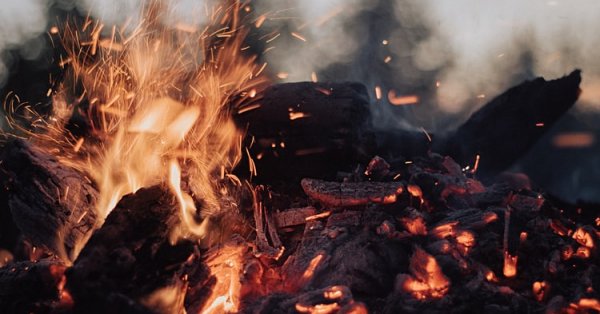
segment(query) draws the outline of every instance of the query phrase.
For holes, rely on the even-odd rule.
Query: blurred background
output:
[[[424,129],[438,134],[450,130],[466,120],[472,112],[509,87],[537,76],[553,79],[579,68],[583,71],[582,94],[578,103],[512,170],[526,173],[539,187],[567,201],[600,202],[600,35],[600,0],[513,0],[491,1],[465,0],[442,1],[432,0],[254,0],[247,3],[245,22],[252,31],[248,41],[276,82],[309,81],[357,81],[366,85],[371,95],[374,126],[383,129]],[[60,46],[54,28],[69,18],[88,15],[102,19],[106,31],[138,18],[144,0],[2,0],[0,15],[0,96],[3,102],[11,97],[43,107],[49,104],[49,91],[60,79]],[[218,0],[171,0],[164,24],[199,26],[206,22],[206,9],[218,4]]]

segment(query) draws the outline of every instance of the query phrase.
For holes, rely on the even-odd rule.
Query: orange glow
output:
[[[340,306],[338,303],[324,304],[310,305],[312,306],[299,304],[295,304],[295,308],[299,313],[322,314],[330,314],[336,313],[340,310]]]
[[[578,307],[584,309],[588,309],[598,311],[600,311],[600,301],[596,299],[588,298],[581,298],[578,303]]]
[[[526,241],[528,236],[527,232],[521,232],[520,235],[520,242],[522,243]]]
[[[511,256],[506,250],[504,253],[504,260],[503,273],[505,277],[510,278],[515,277],[517,273],[517,266],[518,256]]]
[[[480,157],[480,156],[478,153],[475,158],[475,161],[473,167],[470,172],[474,174],[475,173],[476,173],[479,167]]]
[[[311,221],[320,219],[328,217],[332,214],[331,213],[330,211],[326,211],[321,213],[309,216],[305,218],[305,221]]]
[[[234,243],[227,243],[224,247],[208,253],[206,263],[210,270],[211,274],[216,280],[216,281],[201,313],[205,314],[216,313],[234,313],[239,311],[239,307],[241,286],[240,275],[243,271],[243,256],[247,248],[244,244]]]
[[[408,191],[410,195],[417,198],[421,198],[423,197],[423,193],[420,187],[416,185],[413,184],[409,184],[407,188]]]
[[[416,217],[414,218],[402,218],[401,221],[403,225],[409,233],[413,234],[414,235],[427,235],[427,228],[425,222],[422,217]]]
[[[301,278],[303,282],[308,282],[313,276],[315,271],[320,264],[324,257],[324,253],[321,253],[312,258],[307,268],[304,272]]]
[[[311,80],[313,83],[317,83],[318,82],[318,78],[316,72],[312,72],[311,75]]]
[[[390,90],[388,93],[388,101],[393,105],[398,106],[416,104],[419,102],[419,97],[415,95],[403,96],[398,96],[394,90]]]
[[[483,214],[483,221],[486,223],[490,223],[495,221],[498,219],[498,215],[496,213],[492,212],[487,212]]]
[[[537,281],[533,283],[532,287],[532,291],[534,295],[534,296],[538,302],[541,302],[544,298],[549,289],[549,284],[544,281]]]
[[[574,239],[580,244],[586,247],[590,248],[594,248],[594,241],[592,235],[587,231],[580,227],[573,233],[572,238]]]
[[[29,124],[10,123],[13,128],[26,132],[32,141],[56,156],[61,163],[84,172],[92,179],[100,192],[96,207],[98,228],[121,198],[143,187],[168,183],[180,206],[183,224],[174,235],[202,238],[207,218],[222,210],[219,200],[224,192],[217,174],[229,172],[240,160],[242,134],[231,119],[232,100],[239,95],[256,95],[268,80],[260,76],[266,64],[260,66],[255,63],[256,58],[240,53],[247,30],[238,26],[239,1],[226,9],[221,8],[208,16],[206,29],[179,24],[174,26],[165,25],[162,14],[169,11],[165,2],[157,1],[143,8],[139,24],[122,29],[115,27],[105,37],[102,23],[88,19],[81,30],[67,23],[59,36],[66,51],[60,62],[62,66],[70,64],[66,70],[64,83],[52,92],[53,111],[48,118],[36,115],[29,120],[44,124],[44,132],[28,132]],[[74,112],[82,112],[90,129],[90,137],[78,138],[70,134],[66,126]],[[195,208],[190,195],[203,200],[203,208]],[[59,29],[54,27],[49,31],[54,34]],[[184,168],[185,176],[183,180],[180,167]],[[78,103],[88,103],[84,108]]]
[[[591,252],[590,248],[582,246],[583,247],[579,247],[575,253],[575,257],[576,256],[582,259],[586,259],[590,257],[591,256]]]
[[[310,114],[307,114],[303,112],[289,112],[289,118],[291,121],[300,119],[310,117]]]
[[[437,226],[430,231],[430,234],[432,234],[436,237],[441,239],[449,236],[453,236],[455,233],[455,228],[458,223],[459,222],[449,222],[444,224]]]
[[[489,270],[488,270],[485,275],[486,280],[490,282],[497,282],[498,280],[496,276],[493,271]]]
[[[340,299],[344,297],[346,293],[344,292],[347,291],[340,286],[332,286],[324,292],[324,297],[327,299],[331,300]]]
[[[295,38],[304,42],[308,41],[307,40],[306,38],[299,34],[295,32],[291,32],[291,35]]]
[[[402,286],[405,291],[411,293],[416,299],[423,300],[429,298],[441,298],[448,292],[450,283],[446,276],[442,272],[434,257],[425,252],[423,249],[417,247],[411,259],[409,268],[411,272],[412,276],[405,276]]]
[[[266,19],[266,15],[262,14],[264,15],[258,16],[260,17],[256,20],[255,25],[256,28],[260,28],[262,26]]]
[[[467,248],[472,248],[475,244],[475,237],[473,233],[469,231],[464,230],[460,230],[462,231],[457,232],[456,239],[457,242]]]
[[[579,148],[588,147],[594,144],[596,139],[594,133],[584,132],[572,132],[568,133],[562,133],[555,136],[552,141],[553,145],[560,148]]]

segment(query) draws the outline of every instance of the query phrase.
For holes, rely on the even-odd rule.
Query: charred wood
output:
[[[63,275],[66,267],[61,261],[54,259],[49,259],[36,262],[25,261],[11,264],[0,269],[0,308],[3,313],[17,313],[48,312],[60,299],[64,283],[64,279]]]
[[[241,106],[234,118],[240,128],[247,130],[248,137],[252,139],[253,144],[250,150],[259,172],[259,179],[287,179],[298,180],[303,176],[315,176],[333,178],[338,170],[350,170],[357,160],[368,160],[370,147],[374,144],[369,130],[370,126],[369,99],[366,88],[361,83],[319,83],[301,82],[272,85],[262,93]],[[241,169],[239,173],[246,174],[246,171]],[[248,164],[244,160],[241,165]]]
[[[95,206],[98,195],[97,189],[85,175],[78,171],[59,162],[55,157],[32,145],[22,140],[18,139],[7,143],[0,157],[2,170],[7,175],[4,183],[8,191],[8,202],[14,222],[25,238],[31,241],[35,245],[49,249],[53,253],[65,259],[73,259],[95,226],[96,218]]]
[[[346,182],[338,183],[306,178],[301,181],[302,188],[309,197],[319,202],[328,207],[344,207],[364,205],[371,203],[387,204],[393,203],[397,200],[397,196],[403,193],[404,189],[404,184],[400,182],[364,182],[360,183]]]
[[[179,224],[178,204],[170,193],[160,186],[156,186],[149,188],[145,188],[124,197],[107,218],[103,226],[94,233],[72,267],[67,272],[67,288],[72,294],[77,310],[89,313],[127,312],[146,313],[161,313],[161,310],[143,306],[155,290],[181,287],[185,285],[180,278],[180,271],[186,267],[186,261],[194,255],[194,248],[192,243],[184,241],[172,246],[169,240],[170,230]],[[203,267],[201,263],[197,262],[197,267]],[[180,310],[184,304],[179,304]]]
[[[579,97],[580,70],[562,78],[549,81],[539,78],[524,82],[506,91],[482,107],[457,129],[444,134],[427,134],[421,131],[399,130],[377,130],[370,122],[368,93],[363,85],[356,83],[311,83],[307,82],[280,84],[269,87],[260,95],[241,105],[234,117],[240,127],[248,132],[249,137],[248,144],[253,143],[250,152],[259,171],[258,179],[263,181],[284,180],[299,180],[301,176],[328,179],[335,178],[335,171],[348,171],[357,163],[367,163],[368,156],[379,155],[411,158],[425,155],[432,150],[452,157],[462,166],[473,165],[476,155],[480,155],[479,175],[490,176],[499,174],[527,152],[535,143],[572,106]],[[240,174],[247,174],[247,168],[240,167]]]
[[[443,154],[450,155],[462,165],[473,164],[476,155],[480,155],[479,174],[484,176],[496,174],[506,169],[531,148],[577,100],[581,91],[579,87],[581,80],[580,70],[576,70],[564,77],[554,80],[547,81],[542,78],[526,81],[508,90],[495,98],[476,112],[462,125],[455,131],[441,139],[437,140],[433,149]]]

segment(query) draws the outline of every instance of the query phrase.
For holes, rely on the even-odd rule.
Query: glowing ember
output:
[[[403,290],[412,294],[416,299],[423,300],[429,298],[442,298],[448,291],[450,283],[446,276],[442,272],[434,257],[425,252],[423,249],[416,247],[413,256],[411,257],[409,269],[410,269],[412,276],[403,275],[399,276]]]
[[[512,256],[507,252],[505,250],[504,255],[504,260],[503,273],[505,277],[510,278],[516,276],[517,272],[517,266],[518,256]]]
[[[532,291],[536,299],[540,302],[543,300],[549,289],[549,285],[544,281],[538,282],[540,281],[537,281],[533,283],[532,287]]]
[[[218,248],[213,251],[208,253],[206,262],[210,270],[212,276],[216,279],[216,283],[212,289],[209,297],[200,313],[234,313],[239,311],[240,294],[241,288],[240,276],[243,271],[243,258],[247,248],[245,244],[235,241],[231,241],[221,248]]]
[[[594,144],[596,140],[594,134],[590,133],[582,132],[573,132],[571,133],[562,133],[555,136],[552,141],[554,146],[561,148],[579,148],[588,147]]]
[[[586,247],[590,248],[594,248],[594,241],[592,235],[590,231],[586,230],[582,227],[580,227],[573,233],[572,237],[580,244]]]
[[[388,93],[388,101],[393,105],[398,106],[416,104],[419,102],[419,97],[415,95],[405,96],[398,96],[394,90],[390,90]]]
[[[324,253],[319,253],[321,254],[317,254],[310,262],[309,265],[303,274],[301,278],[303,282],[307,282],[309,280],[313,277],[315,271],[320,264],[324,257]]]

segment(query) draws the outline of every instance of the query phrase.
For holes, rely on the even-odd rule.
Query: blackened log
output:
[[[49,259],[36,262],[24,261],[8,265],[0,269],[0,311],[4,313],[27,313],[47,311],[51,303],[59,300],[63,282],[63,275],[66,267],[61,261],[53,259]]]
[[[462,125],[458,129],[442,139],[435,141],[434,147],[438,152],[452,156],[456,161],[463,165],[473,164],[476,155],[481,155],[478,173],[483,176],[496,174],[507,168],[526,153],[554,124],[568,110],[574,105],[580,94],[581,73],[577,69],[567,76],[554,80],[548,81],[540,77],[530,81],[526,81],[508,90],[495,98],[476,112]]]
[[[239,127],[248,131],[248,143],[253,142],[250,152],[256,164],[259,180],[273,182],[273,179],[298,180],[303,176],[326,179],[335,178],[335,171],[347,171],[358,163],[366,164],[373,155],[415,157],[424,155],[431,150],[450,156],[463,166],[473,165],[476,155],[480,155],[478,174],[482,176],[490,176],[500,173],[525,154],[566,111],[573,106],[579,95],[580,70],[562,78],[550,81],[539,78],[524,82],[506,91],[482,107],[457,129],[445,134],[428,134],[424,132],[411,130],[378,130],[373,127],[370,120],[368,95],[365,87],[357,83],[313,83],[307,82],[280,84],[269,87],[260,95],[241,105],[234,117]],[[246,159],[237,171],[244,176],[248,171]]]
[[[72,259],[90,234],[96,221],[95,203],[98,197],[98,193],[92,182],[82,173],[59,162],[55,157],[32,145],[23,140],[17,139],[7,143],[0,157],[2,171],[6,176],[5,183],[8,196],[8,202],[14,222],[26,239],[30,240],[34,245],[46,248],[55,254],[65,259]]]
[[[254,143],[250,150],[259,172],[259,179],[299,179],[303,176],[313,176],[334,178],[337,170],[351,170],[357,160],[368,162],[373,153],[368,148],[373,142],[369,130],[370,126],[369,97],[365,87],[358,83],[319,83],[301,82],[273,85],[250,101],[241,105],[234,117],[238,126],[247,131],[248,139],[253,138]],[[241,174],[247,174],[247,168],[239,168]],[[244,166],[248,163],[244,161],[240,164]]]
[[[170,245],[169,236],[172,228],[180,223],[178,213],[178,204],[172,195],[163,187],[155,186],[150,188],[145,188],[124,197],[110,214],[101,228],[95,231],[75,262],[74,266],[67,271],[67,289],[71,292],[77,309],[82,312],[91,313],[111,313],[132,311],[142,313],[155,313],[160,311],[142,306],[142,302],[155,291],[162,288],[182,285],[180,272],[186,267],[186,262],[194,254],[194,247],[190,242],[184,241],[174,245]],[[196,260],[197,267],[203,267]],[[127,308],[127,303],[134,308]]]

